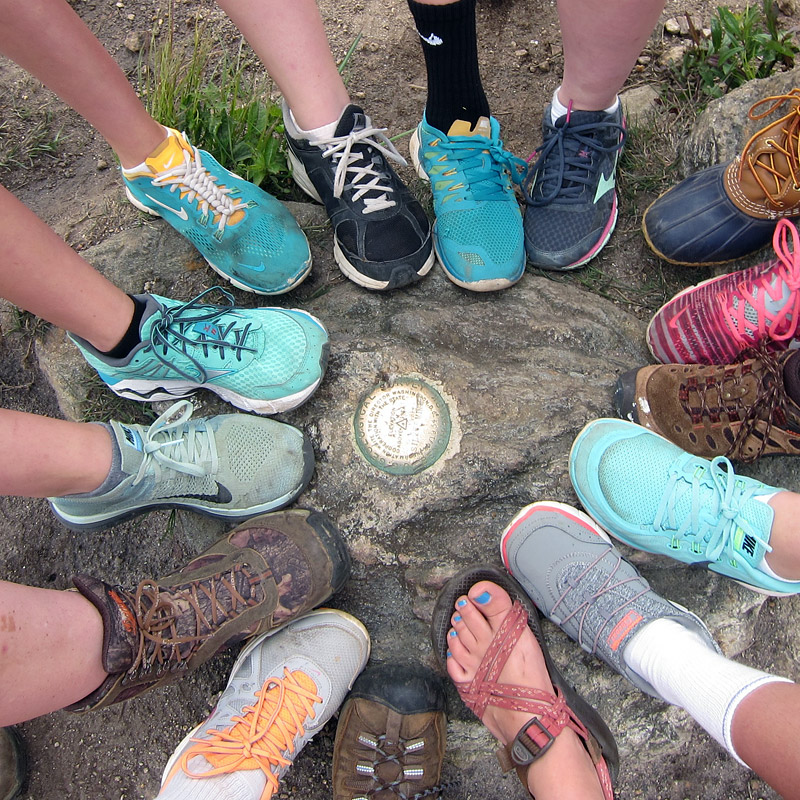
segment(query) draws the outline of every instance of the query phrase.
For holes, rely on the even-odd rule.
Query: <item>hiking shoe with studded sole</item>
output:
[[[614,401],[620,417],[645,426],[668,439],[686,451],[705,458],[724,456],[745,462],[753,462],[762,455],[800,455],[800,407],[787,392],[787,387],[800,394],[800,351],[787,351],[778,357],[766,354],[726,366],[682,365],[654,365],[627,372],[618,379]]]
[[[99,352],[88,342],[75,335],[69,335],[90,365],[96,369],[101,379],[118,395],[146,402],[183,398],[201,388],[208,389],[239,408],[262,414],[274,414],[297,407],[311,396],[322,380],[328,357],[328,336],[322,324],[310,314],[299,310],[278,308],[247,309],[236,307],[230,294],[217,288],[205,291],[189,302],[183,303],[155,295],[136,295],[147,306],[140,327],[140,342],[126,358],[116,359]],[[220,291],[229,304],[224,306],[203,304],[202,300],[214,290]]]
[[[523,186],[526,205],[524,218],[525,246],[528,258],[532,264],[543,269],[563,271],[579,268],[595,257],[608,241],[615,226],[618,213],[618,199],[615,187],[616,166],[625,138],[625,121],[620,103],[616,112],[592,111],[570,111],[552,124],[550,104],[545,110],[542,124],[543,144],[536,150],[537,160],[531,165]]]
[[[282,203],[258,187],[224,168],[208,153],[190,145],[184,134],[166,128],[168,137],[140,166],[122,171],[127,198],[140,210],[164,219],[195,246],[214,270],[238,288],[259,294],[276,295],[290,291],[300,284],[310,272],[312,261],[308,243],[296,221]]]
[[[730,364],[747,348],[764,348],[768,352],[776,352],[799,345],[796,337],[800,311],[800,239],[796,227],[787,220],[780,220],[772,237],[777,259],[756,266],[713,278],[683,290],[656,312],[647,329],[648,345],[654,357],[662,363]]]
[[[481,117],[474,126],[457,119],[446,134],[430,125],[424,117],[410,140],[410,152],[419,176],[430,181],[435,213],[434,240],[437,256],[448,278],[457,285],[473,291],[493,291],[509,287],[522,277],[525,267],[525,259],[520,208],[513,189],[513,182],[519,182],[525,164],[504,148],[500,135],[500,126],[496,119]]]
[[[395,289],[415,282],[429,272],[434,262],[429,222],[422,208],[390,166],[389,161],[406,164],[382,129],[376,128],[361,108],[351,105],[343,110],[333,137],[324,139],[307,140],[294,123],[290,110],[284,105],[284,120],[288,145],[288,157],[294,179],[307,194],[325,205],[334,233],[334,257],[342,272],[358,285],[375,290]]]
[[[600,658],[642,691],[659,699],[663,699],[652,686],[631,669],[625,662],[624,653],[633,636],[654,619],[670,619],[697,633],[715,652],[720,652],[704,623],[688,610],[657,595],[633,565],[624,559],[603,530],[584,513],[565,504],[545,501],[532,504],[522,509],[506,528],[501,537],[501,555],[506,568],[520,583],[541,612],[587,652]]]
[[[0,728],[0,800],[12,800],[20,796],[25,782],[27,771],[27,760],[22,742],[14,727]]]
[[[786,95],[765,98],[751,106],[749,119],[760,120],[782,109],[783,115],[753,135],[739,155],[731,161],[693,174],[655,200],[645,212],[642,222],[644,235],[651,249],[662,259],[677,264],[718,264],[741,258],[764,247],[770,242],[778,219],[800,215],[800,163],[797,158],[800,139],[800,89],[794,89]]]
[[[588,424],[579,434],[572,447],[569,462],[572,483],[584,509],[610,534],[633,547],[699,566],[731,578],[753,590],[767,594],[784,595],[800,592],[800,583],[772,577],[759,568],[768,549],[774,513],[766,501],[759,500],[781,490],[735,473],[728,458],[718,457],[710,461],[693,456],[654,432],[628,421],[601,419]]]
[[[324,726],[340,706],[348,690],[367,662],[370,650],[369,634],[355,617],[338,610],[319,609],[293,622],[273,636],[256,639],[243,650],[233,667],[227,686],[209,717],[180,743],[167,764],[162,779],[162,791],[171,796],[196,796],[201,789],[207,789],[216,797],[263,800],[277,796],[281,778],[291,766],[298,753]]]
[[[258,516],[240,525],[178,571],[160,580],[146,578],[133,588],[112,586],[86,574],[73,577],[73,584],[99,611],[104,625],[102,664],[109,677],[93,693],[69,707],[73,711],[85,711],[121,702],[157,686],[169,683],[200,666],[220,650],[262,633],[272,632],[312,610],[337,592],[350,576],[350,561],[344,540],[332,521],[320,512],[297,509]]]
[[[333,761],[333,800],[357,800],[368,797],[377,800],[395,800],[399,797],[438,798],[443,787],[439,782],[446,741],[445,695],[440,680],[430,671],[420,665],[402,664],[385,664],[370,668],[359,677],[341,711],[337,728]]]
[[[116,443],[121,481],[106,491],[49,498],[51,508],[60,521],[73,530],[98,530],[155,508],[181,508],[236,522],[289,505],[300,495],[310,480],[314,469],[314,453],[310,440],[299,430],[283,423],[242,414],[221,415],[191,420],[193,406],[187,401],[179,401],[162,414],[149,427],[112,421],[109,427]]]

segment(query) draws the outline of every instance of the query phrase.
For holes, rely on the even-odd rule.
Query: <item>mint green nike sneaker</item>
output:
[[[75,335],[70,336],[90,365],[96,369],[101,379],[118,395],[147,402],[183,398],[201,388],[208,389],[239,408],[261,414],[279,413],[299,406],[311,396],[321,382],[326,366],[329,346],[327,332],[314,316],[299,310],[276,308],[247,309],[236,307],[231,294],[216,287],[205,291],[189,302],[183,303],[155,295],[137,295],[146,306],[140,327],[140,343],[124,358],[112,358],[98,351],[87,341]],[[201,304],[205,296],[216,289],[229,301],[225,306]]]
[[[570,454],[570,476],[576,492],[586,511],[610,534],[634,548],[662,555],[724,575],[755,591],[773,595],[786,595],[800,592],[800,581],[783,580],[764,571],[764,556],[772,549],[769,544],[774,514],[772,507],[766,502],[770,496],[782,490],[735,473],[728,458],[717,457],[710,461],[691,455],[652,431],[630,422],[616,419],[600,419],[588,424],[577,436]]]
[[[164,219],[195,246],[214,270],[238,288],[259,294],[276,295],[290,291],[300,284],[310,272],[312,260],[307,239],[291,214],[276,198],[221,166],[210,154],[191,145],[183,134],[171,129],[165,129],[166,139],[143,163],[134,168],[122,170],[127,198],[140,210]]]
[[[149,426],[111,422],[109,426],[114,445],[111,471],[105,482],[95,492],[48,498],[53,512],[68,527],[74,530],[99,530],[152,509],[179,508],[226,520],[239,522],[254,516],[279,509],[293,502],[308,485],[314,470],[313,446],[301,431],[287,424],[243,414],[228,414],[191,420],[193,405],[184,399],[170,407]]]
[[[435,213],[434,242],[438,258],[449,279],[459,286],[474,291],[492,291],[510,287],[522,277],[526,265],[521,211],[513,187],[525,169],[525,163],[503,148],[497,119],[481,117],[473,128],[466,122],[457,119],[446,134],[428,124],[425,116],[412,136],[409,149],[418,174],[431,182]]]

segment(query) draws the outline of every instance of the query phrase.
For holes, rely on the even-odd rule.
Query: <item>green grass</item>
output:
[[[148,425],[155,421],[158,415],[155,409],[152,405],[121,397],[112,392],[93,370],[86,381],[86,397],[81,409],[81,417],[83,421],[102,422],[108,422],[113,419],[127,422]]]
[[[711,36],[707,39],[700,34],[687,13],[693,45],[685,54],[681,65],[674,73],[675,81],[687,95],[704,104],[753,79],[767,77],[777,70],[792,68],[798,51],[793,31],[780,31],[772,0],[765,0],[760,4],[749,5],[739,13],[719,6],[710,23]]]
[[[210,152],[227,168],[278,196],[292,196],[292,185],[285,155],[283,134],[284,130],[280,106],[270,97],[271,81],[262,77],[263,69],[242,38],[233,57],[229,56],[227,46],[202,25],[196,26],[191,46],[181,47],[175,44],[171,14],[166,29],[159,37],[154,33],[147,63],[140,64],[140,85],[149,113],[161,123],[185,132],[192,144]]]
[[[47,112],[37,120],[33,120],[33,115],[23,111],[18,111],[19,118],[25,123],[24,132],[20,135],[8,136],[8,120],[0,121],[0,171],[30,168],[38,158],[45,157],[53,158],[57,155],[61,134],[61,129],[53,133],[51,114]]]

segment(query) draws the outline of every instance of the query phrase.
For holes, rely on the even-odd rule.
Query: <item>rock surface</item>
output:
[[[619,307],[579,287],[528,274],[513,290],[485,297],[464,292],[448,282],[437,268],[418,286],[391,294],[372,294],[337,278],[324,236],[312,241],[316,267],[307,285],[277,303],[301,306],[323,320],[331,335],[331,359],[325,382],[307,404],[281,418],[308,431],[317,455],[316,478],[299,503],[324,509],[340,523],[354,558],[354,577],[335,603],[362,618],[372,635],[374,660],[412,659],[434,664],[427,631],[436,592],[453,572],[474,561],[498,562],[498,533],[523,504],[546,498],[575,502],[566,468],[570,442],[586,421],[612,413],[612,388],[619,372],[646,361],[643,323]],[[748,776],[680,711],[648,699],[546,624],[545,631],[556,662],[599,709],[618,738],[623,764],[618,787],[619,797],[686,798],[698,785],[715,786],[713,797],[733,798]],[[436,465],[416,475],[390,475],[367,462],[355,444],[354,415],[363,396],[375,388],[396,385],[408,375],[433,386],[448,404],[452,427],[450,446]],[[212,541],[223,529],[216,523],[179,512],[172,528],[164,514],[153,514],[93,538],[91,549],[80,545],[66,558],[65,575],[73,568],[124,581],[172,567]],[[129,292],[151,291],[188,300],[213,277],[187,243],[161,222],[115,236],[84,253],[89,261]],[[746,654],[752,644],[764,598],[729,582],[658,557],[630,553],[657,590],[702,615],[728,655]],[[203,717],[214,692],[220,689],[232,661],[226,656],[211,662],[187,681],[92,717],[114,731],[181,697],[149,746],[153,767],[163,762],[187,725]],[[446,795],[451,800],[484,797],[525,797],[516,779],[502,777],[492,755],[490,739],[449,688],[450,738],[445,775],[458,783]],[[62,331],[53,330],[36,346],[39,363],[50,379],[64,415],[76,417],[84,413],[87,391],[96,381]],[[333,731],[329,731],[309,747],[287,781],[288,790],[315,800],[327,796],[314,781],[330,761]],[[208,393],[199,393],[197,414],[231,410]],[[54,729],[87,725],[86,736],[96,726],[58,713],[47,721]],[[780,618],[798,614],[796,601],[781,601]],[[775,479],[791,477],[787,462],[775,460]],[[155,774],[140,776],[145,794],[155,788]],[[255,296],[236,292],[238,302],[250,306],[259,301]],[[61,539],[78,537],[56,528]]]

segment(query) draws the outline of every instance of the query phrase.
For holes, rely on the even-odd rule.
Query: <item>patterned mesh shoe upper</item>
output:
[[[742,351],[750,347],[764,348],[769,353],[795,346],[800,307],[800,242],[796,226],[787,220],[781,220],[775,229],[773,241],[777,258],[772,261],[705,281],[681,292],[656,312],[647,329],[648,345],[655,358],[663,363],[727,364],[735,360]]]
[[[239,520],[279,508],[292,502],[308,483],[314,468],[313,449],[302,432],[288,425],[243,414],[222,415],[204,419],[191,419],[193,407],[188,401],[180,401],[168,409],[149,427],[111,422],[110,426],[119,452],[120,482],[105,492],[49,498],[54,512],[68,526],[78,530],[95,530],[152,508],[185,508],[226,519]]]
[[[138,295],[148,305],[140,328],[141,343],[124,359],[111,359],[77,336],[71,336],[90,365],[95,368],[103,381],[117,394],[139,400],[152,401],[187,396],[199,388],[209,389],[240,408],[267,414],[288,410],[306,401],[321,382],[327,361],[328,343],[326,329],[312,316],[300,310],[277,308],[235,308],[231,294],[219,289],[228,306],[202,305],[202,300],[215,289],[208,289],[186,304],[155,295]]]
[[[411,139],[410,149],[419,175],[431,182],[436,220],[434,233],[437,255],[448,277],[456,284],[475,291],[490,291],[508,287],[520,279],[524,271],[525,260],[520,210],[513,187],[513,181],[519,182],[524,163],[504,148],[497,119],[481,117],[474,127],[457,119],[446,134],[429,125],[424,117]]]
[[[311,256],[307,240],[292,216],[280,202],[259,188],[222,167],[210,154],[191,145],[183,134],[168,128],[167,139],[138,167],[123,171],[126,194],[136,207],[148,213],[162,217],[194,244],[215,271],[239,288],[261,294],[280,294],[292,289],[303,281],[311,269]]]
[[[707,264],[722,263],[740,258],[767,245],[780,218],[797,216],[800,212],[800,89],[793,89],[789,94],[765,98],[753,105],[749,112],[750,120],[760,120],[781,111],[782,115],[754,134],[737,157],[730,162],[695,173],[654,201],[645,213],[642,224],[645,237],[656,254],[668,261],[681,264]]]
[[[587,425],[575,440],[570,456],[570,475],[578,497],[586,510],[608,532],[631,546],[692,564],[704,565],[710,570],[733,578],[751,588],[771,594],[788,594],[800,591],[800,583],[774,578],[760,569],[761,560],[770,549],[769,542],[773,517],[772,507],[760,500],[780,490],[736,473],[727,458],[717,457],[709,461],[691,455],[652,431],[630,422],[601,418]]]
[[[580,267],[596,255],[611,235],[617,219],[617,196],[615,188],[616,164],[626,136],[621,104],[613,114],[600,111],[570,111],[552,124],[551,119],[551,106],[546,107],[542,123],[543,143],[536,151],[537,159],[531,166],[524,184],[526,207],[524,221],[526,252],[533,265],[546,269],[564,270]]]

